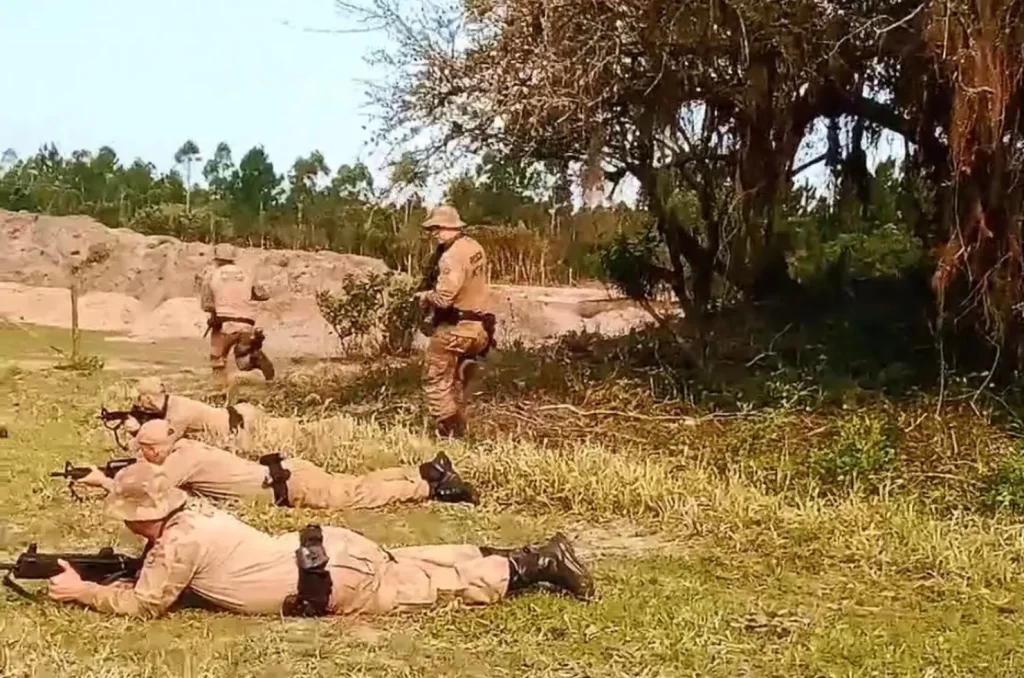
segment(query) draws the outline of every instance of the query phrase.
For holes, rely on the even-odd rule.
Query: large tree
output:
[[[865,148],[884,128],[905,138],[912,161],[935,198],[923,207],[918,232],[927,245],[941,247],[935,285],[942,298],[959,283],[955,297],[981,311],[973,323],[1003,340],[1013,335],[1013,306],[1020,303],[1019,184],[1022,27],[1020,0],[852,0],[838,4],[809,0],[617,0],[485,0],[400,2],[396,0],[364,0],[339,5],[389,32],[394,48],[379,62],[392,67],[391,77],[372,91],[382,110],[383,132],[411,140],[432,129],[429,156],[454,148],[477,153],[488,149],[538,160],[573,163],[585,184],[634,177],[670,256],[664,275],[685,307],[698,312],[709,299],[715,275],[750,297],[775,296],[793,289],[779,235],[779,216],[796,174],[814,162],[829,160],[857,185],[868,179]],[[852,132],[844,148],[833,132],[827,152],[798,161],[806,137],[818,120],[836,130],[841,120]],[[682,209],[682,195],[696,198],[697,211]]]

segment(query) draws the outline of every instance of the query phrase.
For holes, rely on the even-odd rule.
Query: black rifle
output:
[[[163,414],[144,410],[136,405],[129,410],[125,411],[109,411],[105,407],[101,408],[100,418],[107,429],[113,432],[117,445],[123,450],[127,450],[127,444],[122,442],[119,436],[119,431],[124,425],[128,418],[135,418],[141,425],[151,420],[159,419],[163,418]]]
[[[20,555],[14,563],[0,563],[0,570],[8,571],[1,583],[22,596],[32,600],[37,599],[15,582],[14,579],[26,579],[31,580],[48,579],[59,574],[63,571],[57,560],[64,560],[73,568],[84,581],[107,584],[120,579],[136,579],[143,564],[143,559],[128,556],[114,552],[111,547],[104,547],[94,554],[68,553],[39,553],[34,542]]]
[[[419,285],[416,291],[427,291],[432,290],[435,286],[440,273],[440,268],[439,264],[441,258],[450,245],[438,244],[425,266],[421,280]]]
[[[425,265],[422,277],[416,291],[420,292],[433,290],[437,283],[440,273],[440,259],[451,244],[438,244]],[[435,324],[432,317],[436,311],[429,312],[431,317],[427,317],[428,311],[420,305],[416,318],[420,331],[428,337],[432,334]]]
[[[91,472],[91,467],[78,467],[72,466],[70,462],[66,462],[63,471],[51,472],[49,477],[58,478],[64,478],[72,481],[82,479]],[[136,462],[136,458],[121,458],[111,460],[104,465],[96,468],[109,478],[113,478],[120,471]],[[82,501],[81,497],[74,491],[74,483],[70,482],[68,486],[72,496],[77,500]]]

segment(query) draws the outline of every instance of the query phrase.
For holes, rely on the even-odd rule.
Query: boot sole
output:
[[[595,592],[595,585],[592,577],[587,569],[578,558],[572,545],[563,533],[557,533],[549,544],[555,548],[559,554],[562,565],[570,570],[572,577],[579,585],[574,587],[569,587],[570,592],[577,598],[581,600],[588,600],[592,598]]]

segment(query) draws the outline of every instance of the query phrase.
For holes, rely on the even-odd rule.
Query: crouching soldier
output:
[[[545,546],[502,549],[464,545],[444,545],[388,549],[344,528],[314,525],[275,537],[258,530],[219,510],[188,505],[187,496],[155,466],[140,462],[118,473],[106,502],[108,515],[124,521],[128,529],[147,540],[144,562],[136,580],[106,585],[83,581],[65,561],[59,561],[63,571],[48,581],[48,595],[55,601],[76,602],[104,613],[152,618],[162,615],[187,591],[215,607],[238,614],[304,616],[383,614],[396,610],[433,605],[442,593],[454,594],[469,604],[493,604],[512,594],[544,583],[586,600],[594,594],[593,580],[563,535],[556,535]]]
[[[183,438],[164,420],[152,420],[143,425],[135,439],[141,458],[148,463],[161,466],[164,474],[174,486],[201,497],[212,499],[245,499],[263,497],[279,506],[300,508],[371,509],[397,503],[434,501],[479,504],[477,490],[461,479],[446,455],[440,454],[433,460],[417,466],[383,469],[360,476],[330,473],[305,460],[283,458],[278,454],[266,454],[256,462],[195,440]],[[111,490],[115,480],[94,469],[77,483]]]
[[[236,252],[232,245],[224,243],[214,246],[214,266],[203,279],[201,290],[202,309],[211,315],[208,322],[211,337],[210,360],[215,379],[226,384],[226,363],[228,354],[233,350],[236,366],[243,371],[259,369],[268,381],[274,378],[275,371],[272,363],[262,350],[264,335],[262,329],[256,327],[254,301],[267,301],[269,294],[262,284],[254,281],[253,276],[235,264]]]

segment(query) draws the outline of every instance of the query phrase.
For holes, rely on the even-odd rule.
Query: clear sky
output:
[[[372,75],[362,58],[380,35],[311,33],[301,28],[338,29],[349,27],[329,0],[0,0],[0,41],[6,66],[0,86],[0,150],[11,147],[22,157],[34,153],[41,144],[53,141],[62,153],[111,145],[126,164],[138,155],[164,171],[173,165],[173,154],[186,138],[194,138],[206,159],[222,139],[231,145],[236,161],[253,145],[262,143],[281,173],[299,156],[320,148],[332,168],[361,159],[376,165],[367,145],[365,87],[356,80]]]

